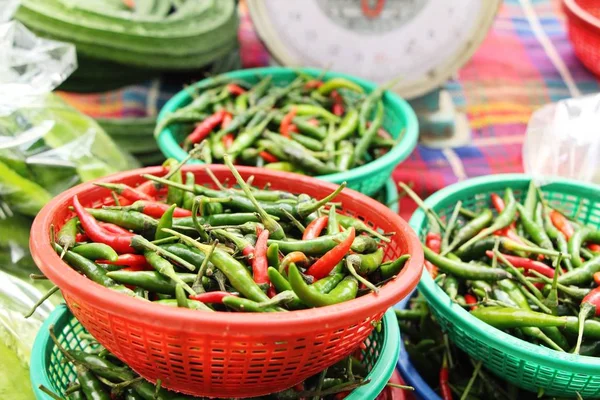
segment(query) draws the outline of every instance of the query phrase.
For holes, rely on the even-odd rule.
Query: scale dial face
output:
[[[380,83],[402,77],[395,90],[406,97],[414,97],[428,92],[442,84],[467,61],[487,32],[500,0],[249,0],[250,11],[256,28],[275,59],[283,65],[320,67],[359,76]]]

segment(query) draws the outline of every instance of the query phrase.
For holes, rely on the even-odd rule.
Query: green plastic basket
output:
[[[50,338],[48,328],[52,325],[59,341],[65,348],[85,350],[88,346],[88,342],[79,338],[79,334],[87,332],[72,314],[66,305],[62,304],[53,311],[42,326],[36,337],[31,355],[30,366],[30,376],[36,399],[41,400],[52,400],[49,396],[40,390],[38,386],[43,385],[61,396],[70,381],[75,380],[76,374],[71,363],[62,363],[63,356]],[[356,389],[347,396],[345,400],[374,400],[383,389],[393,374],[399,352],[399,329],[393,309],[389,309],[383,316],[381,332],[374,330],[365,342],[366,349],[362,350],[363,360],[370,372],[367,377],[370,381],[366,384]]]
[[[371,196],[383,187],[397,165],[407,158],[416,145],[418,137],[418,122],[415,114],[410,105],[391,91],[385,91],[383,98],[385,113],[383,128],[395,138],[404,131],[402,140],[385,155],[365,165],[344,172],[319,176],[317,178],[330,182],[339,184],[346,181],[350,188]],[[262,68],[242,70],[224,74],[229,77],[257,84],[264,76],[271,75],[275,85],[282,86],[290,83],[297,75],[298,70],[313,76],[321,76],[322,70],[308,68],[294,69],[282,67]],[[177,134],[172,127],[168,127],[159,133],[157,139],[159,147],[166,157],[181,160],[188,154],[178,145],[184,137]],[[211,78],[199,82],[189,88],[178,93],[165,104],[158,117],[159,123],[170,113],[190,103],[192,99],[190,93],[196,87],[205,86]],[[363,87],[367,93],[372,91],[378,86],[371,82],[352,76],[340,73],[327,72],[324,76],[325,80],[337,77],[343,77],[353,81]],[[200,163],[197,159],[190,161]]]
[[[424,295],[443,330],[448,332],[450,339],[473,358],[482,361],[485,367],[499,376],[526,390],[537,391],[541,387],[547,395],[575,397],[577,392],[585,398],[600,397],[600,358],[575,355],[556,351],[524,341],[501,331],[475,318],[467,311],[453,302],[433,280],[428,273],[424,273],[418,287]],[[475,211],[491,207],[489,197],[491,193],[502,193],[506,187],[512,188],[518,200],[523,200],[532,177],[519,174],[506,174],[475,178],[446,187],[429,197],[424,203],[444,218],[448,218],[459,200],[463,201],[463,207]],[[541,188],[550,204],[568,215],[573,215],[579,209],[576,221],[600,228],[600,186],[563,180],[554,180]],[[410,219],[410,224],[423,241],[428,230],[428,222],[423,210],[417,210]]]

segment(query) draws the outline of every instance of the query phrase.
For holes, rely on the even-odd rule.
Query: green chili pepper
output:
[[[68,395],[68,399],[71,400],[86,400],[85,394],[84,394],[82,390],[76,390],[74,391]]]
[[[85,395],[88,400],[111,400],[110,394],[106,391],[104,386],[89,369],[81,365],[77,365],[76,369],[78,380]]]
[[[181,206],[183,199],[183,191],[173,186],[169,186],[167,196],[167,204],[176,204],[179,206]],[[181,171],[180,169],[170,176],[169,180],[176,183],[183,183],[183,180]],[[164,165],[168,167],[169,169],[178,167],[178,163],[174,160],[167,160]]]
[[[290,265],[289,272],[289,282],[299,299],[305,304],[310,307],[318,307],[336,304],[350,300],[356,297],[358,290],[358,282],[354,277],[348,276],[343,279],[332,291],[327,294],[322,294],[314,287],[306,284],[299,271],[295,265]]]
[[[227,296],[223,298],[223,304],[234,309],[241,312],[272,312],[277,310],[271,308],[260,307],[260,303],[248,299],[242,298],[235,296]]]
[[[325,82],[317,90],[318,94],[326,95],[330,93],[334,90],[341,89],[346,89],[354,91],[361,93],[365,93],[364,92],[363,88],[357,84],[347,79],[343,78],[332,78]]]
[[[184,191],[183,199],[182,208],[186,209],[191,210],[194,198],[194,194],[192,192]],[[193,187],[195,184],[195,176],[193,172],[187,172],[186,175],[186,179],[185,184]],[[209,146],[204,146],[204,148],[209,148]]]
[[[260,82],[253,86],[251,90],[247,92],[250,105],[252,106],[256,105],[258,101],[265,93],[270,85],[271,85],[272,77],[271,75],[267,75],[267,76],[260,81]]]
[[[155,271],[112,271],[107,273],[108,277],[119,283],[127,285],[131,285],[142,288],[151,292],[174,295],[175,291],[175,287],[176,285],[174,281],[161,275],[161,274]],[[189,273],[177,273],[177,276],[184,282],[190,284],[194,282],[197,274]],[[205,277],[202,281],[203,286],[208,290],[211,286],[211,282],[209,278]]]
[[[207,311],[213,312],[214,310],[210,308],[203,303],[199,301],[193,300],[188,299],[186,308],[194,310]],[[154,301],[152,303],[161,304],[167,306],[176,308],[180,306],[176,299],[162,299]]]
[[[78,350],[71,350],[67,352],[77,363],[82,365],[91,370],[96,375],[112,381],[128,381],[133,379],[134,377],[128,367],[120,367],[106,359],[97,355]]]
[[[443,289],[450,299],[455,300],[455,299],[458,294],[458,289],[459,285],[458,280],[454,277],[450,275],[444,279],[443,285]]]
[[[376,114],[374,119],[364,133],[360,138],[356,146],[354,151],[354,155],[355,163],[357,163],[364,159],[368,149],[370,146],[373,139],[376,135],[383,123],[384,115],[384,108],[383,104],[380,100],[377,104],[377,109]]]
[[[279,259],[279,248],[278,244],[274,243],[273,243],[268,246],[267,253],[267,255],[268,265],[273,268],[277,270],[279,269],[280,260]]]
[[[157,252],[145,250],[144,255],[149,264],[159,273],[164,276],[172,280],[176,283],[180,283],[189,294],[195,295],[196,293],[191,287],[178,276],[174,269],[173,265],[168,261],[162,258]]]
[[[322,151],[323,149],[323,145],[321,141],[300,134],[292,133],[291,134],[292,139],[296,141],[301,144],[308,149],[314,151]]]
[[[501,268],[482,267],[458,261],[455,261],[439,255],[434,252],[425,246],[423,247],[425,258],[436,266],[442,271],[463,279],[494,281],[511,277],[511,274]]]
[[[443,252],[442,255],[444,255],[451,252],[459,246],[466,242],[472,238],[484,229],[492,221],[493,215],[490,209],[486,209],[478,215],[478,216],[471,220],[462,228],[455,234],[453,240],[449,245]]]
[[[583,244],[587,242],[596,243],[600,243],[600,231],[591,229],[586,227],[583,227],[575,231],[575,232],[568,242],[568,251],[571,256],[571,260],[573,267],[577,269],[581,267],[583,263],[580,253]]]
[[[308,104],[292,104],[283,109],[287,112],[292,108],[295,108],[297,115],[302,116],[304,115],[309,116],[313,116],[320,117],[328,121],[336,123],[340,123],[340,118],[329,111],[322,107]]]
[[[248,105],[249,97],[248,92],[244,93],[236,97],[235,102],[235,111],[239,113],[242,112],[246,111],[248,109]]]
[[[559,251],[564,254],[569,254],[567,242],[563,234],[558,231],[554,226],[550,219],[547,207],[539,203],[536,212],[536,217],[539,218],[538,214],[541,212],[542,214],[545,229],[548,237],[556,242],[558,250]],[[570,258],[562,257],[561,260],[562,265],[569,271],[573,270],[573,265]]]
[[[172,206],[163,214],[158,223],[155,235],[155,240],[158,240],[166,238],[171,236],[161,230],[165,228],[171,229],[173,225],[173,215],[174,211],[178,204],[172,204]]]
[[[342,140],[339,145],[339,153],[336,159],[336,165],[337,169],[341,171],[345,171],[351,168],[354,163],[354,145],[350,141]]]
[[[319,140],[325,139],[326,135],[326,131],[321,127],[317,127],[297,117],[292,119],[292,123],[298,128],[299,132],[303,134]],[[273,121],[274,122],[279,125],[283,119],[284,114],[279,113],[274,116]]]
[[[511,189],[507,188],[505,192],[505,199],[504,197],[505,208],[496,219],[489,227],[484,229],[461,246],[458,249],[463,251],[474,243],[494,233],[494,232],[507,226],[513,222],[515,218],[517,209],[517,203]]]
[[[541,247],[546,249],[553,250],[554,248],[551,241],[546,232],[543,226],[536,224],[533,218],[535,218],[535,211],[531,214],[531,218],[528,214],[528,211],[522,205],[517,203],[517,209],[519,212],[519,218],[524,229],[527,234],[532,238],[535,243]]]
[[[118,259],[118,255],[116,251],[109,246],[103,243],[88,243],[80,245],[73,248],[72,251],[90,260],[106,260],[114,262]]]
[[[596,256],[582,264],[578,267],[562,275],[558,279],[558,283],[565,285],[582,285],[588,283],[592,281],[594,273],[600,271],[600,256]]]
[[[113,209],[98,209],[86,208],[86,211],[99,221],[112,223],[121,227],[150,238],[154,237],[158,221],[151,217],[139,212]]]
[[[347,256],[357,260],[355,265],[358,272],[362,275],[367,275],[373,272],[379,268],[383,260],[384,252],[382,248],[378,248],[375,252],[366,254],[355,254]]]
[[[348,232],[343,232],[335,235],[325,235],[309,240],[294,240],[290,239],[286,240],[268,240],[269,245],[273,244],[277,244],[280,250],[284,255],[294,251],[298,251],[310,255],[319,256],[324,254],[328,251],[332,249],[347,236]]]
[[[381,274],[383,279],[388,279],[400,273],[400,272],[406,263],[410,258],[410,254],[405,254],[393,261],[387,262],[382,264],[380,268]]]
[[[534,182],[531,180],[528,190],[524,204],[523,208],[527,217],[533,219],[536,211],[537,201],[537,188]]]
[[[69,249],[75,245],[76,241],[76,236],[78,232],[78,225],[79,221],[77,217],[74,217],[67,221],[59,231],[56,238],[57,243],[64,248]]]
[[[255,126],[245,130],[239,134],[237,136],[230,148],[228,149],[228,153],[233,158],[237,157],[241,152],[243,150],[251,146],[258,138],[263,132],[274,116],[271,114],[265,118],[262,122]]]
[[[293,163],[300,166],[303,169],[319,175],[325,175],[339,172],[338,168],[322,162],[307,151],[300,149],[297,147],[285,146],[283,150],[287,158]]]

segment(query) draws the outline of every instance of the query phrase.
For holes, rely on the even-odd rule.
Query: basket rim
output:
[[[401,346],[399,329],[393,309],[389,308],[382,317],[383,341],[380,354],[366,378],[370,381],[365,385],[353,390],[347,398],[349,400],[358,400],[382,391],[393,373]],[[49,361],[49,353],[54,345],[50,339],[49,330],[50,326],[54,325],[73,315],[65,303],[60,303],[51,313],[45,321],[36,335],[30,358],[30,377],[35,395],[38,400],[45,400],[50,398],[39,389],[39,383],[49,387],[50,382],[47,365]]]
[[[344,319],[368,318],[389,308],[415,287],[420,279],[423,261],[423,253],[418,238],[409,225],[401,217],[379,202],[351,189],[345,188],[339,196],[346,196],[364,204],[365,209],[375,210],[393,223],[397,235],[406,239],[410,259],[398,276],[380,289],[379,294],[371,293],[352,300],[331,306],[280,313],[238,313],[216,312],[206,313],[188,309],[167,307],[156,304],[148,304],[144,307],[140,300],[115,292],[96,283],[75,271],[59,258],[50,245],[50,226],[57,211],[69,207],[73,196],[97,187],[95,183],[118,182],[128,177],[164,172],[164,168],[159,166],[132,170],[115,174],[76,186],[58,195],[43,208],[34,220],[31,231],[30,248],[33,260],[47,277],[67,293],[74,293],[99,307],[124,315],[135,315],[149,324],[159,326],[180,326],[184,324],[200,324],[205,332],[222,333],[226,330],[236,332],[248,331],[259,332],[272,334],[276,329],[292,328],[300,332],[313,332],[315,327],[323,324],[345,326]],[[334,191],[337,185],[301,175],[252,167],[237,167],[242,176],[265,176],[272,180],[274,189],[278,187],[277,182],[295,181]],[[181,171],[197,171],[204,174],[204,166],[186,164]],[[225,165],[210,165],[213,172],[229,171]]]
[[[578,4],[576,0],[563,0],[563,8],[568,16],[572,18],[578,22],[584,23],[595,30],[600,31],[600,19],[591,14]]]
[[[428,303],[450,319],[456,325],[469,332],[471,337],[475,337],[502,352],[540,364],[551,364],[553,369],[561,368],[572,373],[580,373],[592,375],[598,375],[600,364],[600,358],[559,352],[545,347],[536,345],[510,335],[474,317],[467,311],[456,303],[452,302],[445,292],[437,285],[428,273],[424,273],[418,285],[418,289],[426,298]],[[435,193],[425,200],[425,204],[435,210],[438,205],[449,198],[459,200],[463,192],[483,185],[509,183],[520,183],[527,184],[534,178],[526,174],[498,174],[494,175],[477,177],[453,184]],[[568,190],[571,195],[596,193],[600,197],[600,187],[592,184],[572,181],[560,178],[552,178],[548,186],[555,186]],[[425,213],[419,209],[412,216],[409,223],[416,232],[420,232],[422,226],[426,221]]]
[[[338,173],[315,176],[320,179],[330,182],[354,181],[361,180],[379,172],[383,168],[397,165],[407,158],[416,146],[419,132],[417,116],[409,103],[390,90],[385,90],[384,95],[384,101],[392,104],[392,108],[397,109],[406,117],[406,124],[402,140],[397,143],[391,150],[381,157],[360,167]],[[262,76],[266,75],[281,76],[298,70],[313,76],[318,76],[324,73],[324,78],[342,77],[358,84],[369,92],[373,91],[378,86],[370,81],[347,74],[327,71],[315,68],[263,67],[235,71],[222,74],[235,79],[242,79],[252,76]],[[167,158],[171,157],[181,161],[187,154],[176,141],[170,127],[167,127],[157,134],[157,140],[159,148]],[[213,78],[208,78],[195,83],[188,88],[180,91],[165,103],[157,117],[157,123],[164,119],[166,115],[178,109],[191,98],[190,91],[207,84]],[[203,163],[198,160],[190,160],[190,163]]]

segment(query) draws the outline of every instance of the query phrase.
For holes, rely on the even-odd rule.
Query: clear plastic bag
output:
[[[543,177],[555,176],[600,184],[600,94],[573,99],[569,99],[544,106],[533,114],[529,122],[523,147],[523,162],[525,172],[532,175],[538,180],[543,180]]]
[[[111,139],[93,119],[82,114],[50,92],[61,83],[76,69],[75,48],[69,44],[38,38],[18,22],[2,22],[14,8],[15,1],[0,0],[0,305],[0,342],[15,352],[25,366],[28,362],[34,337],[45,318],[60,299],[59,293],[43,304],[29,320],[22,317],[52,285],[50,281],[29,279],[29,274],[40,273],[29,254],[29,233],[32,219],[53,196],[78,183],[139,166],[129,154],[120,150]],[[0,373],[9,373],[11,369],[0,360]],[[6,394],[0,389],[0,397]]]

